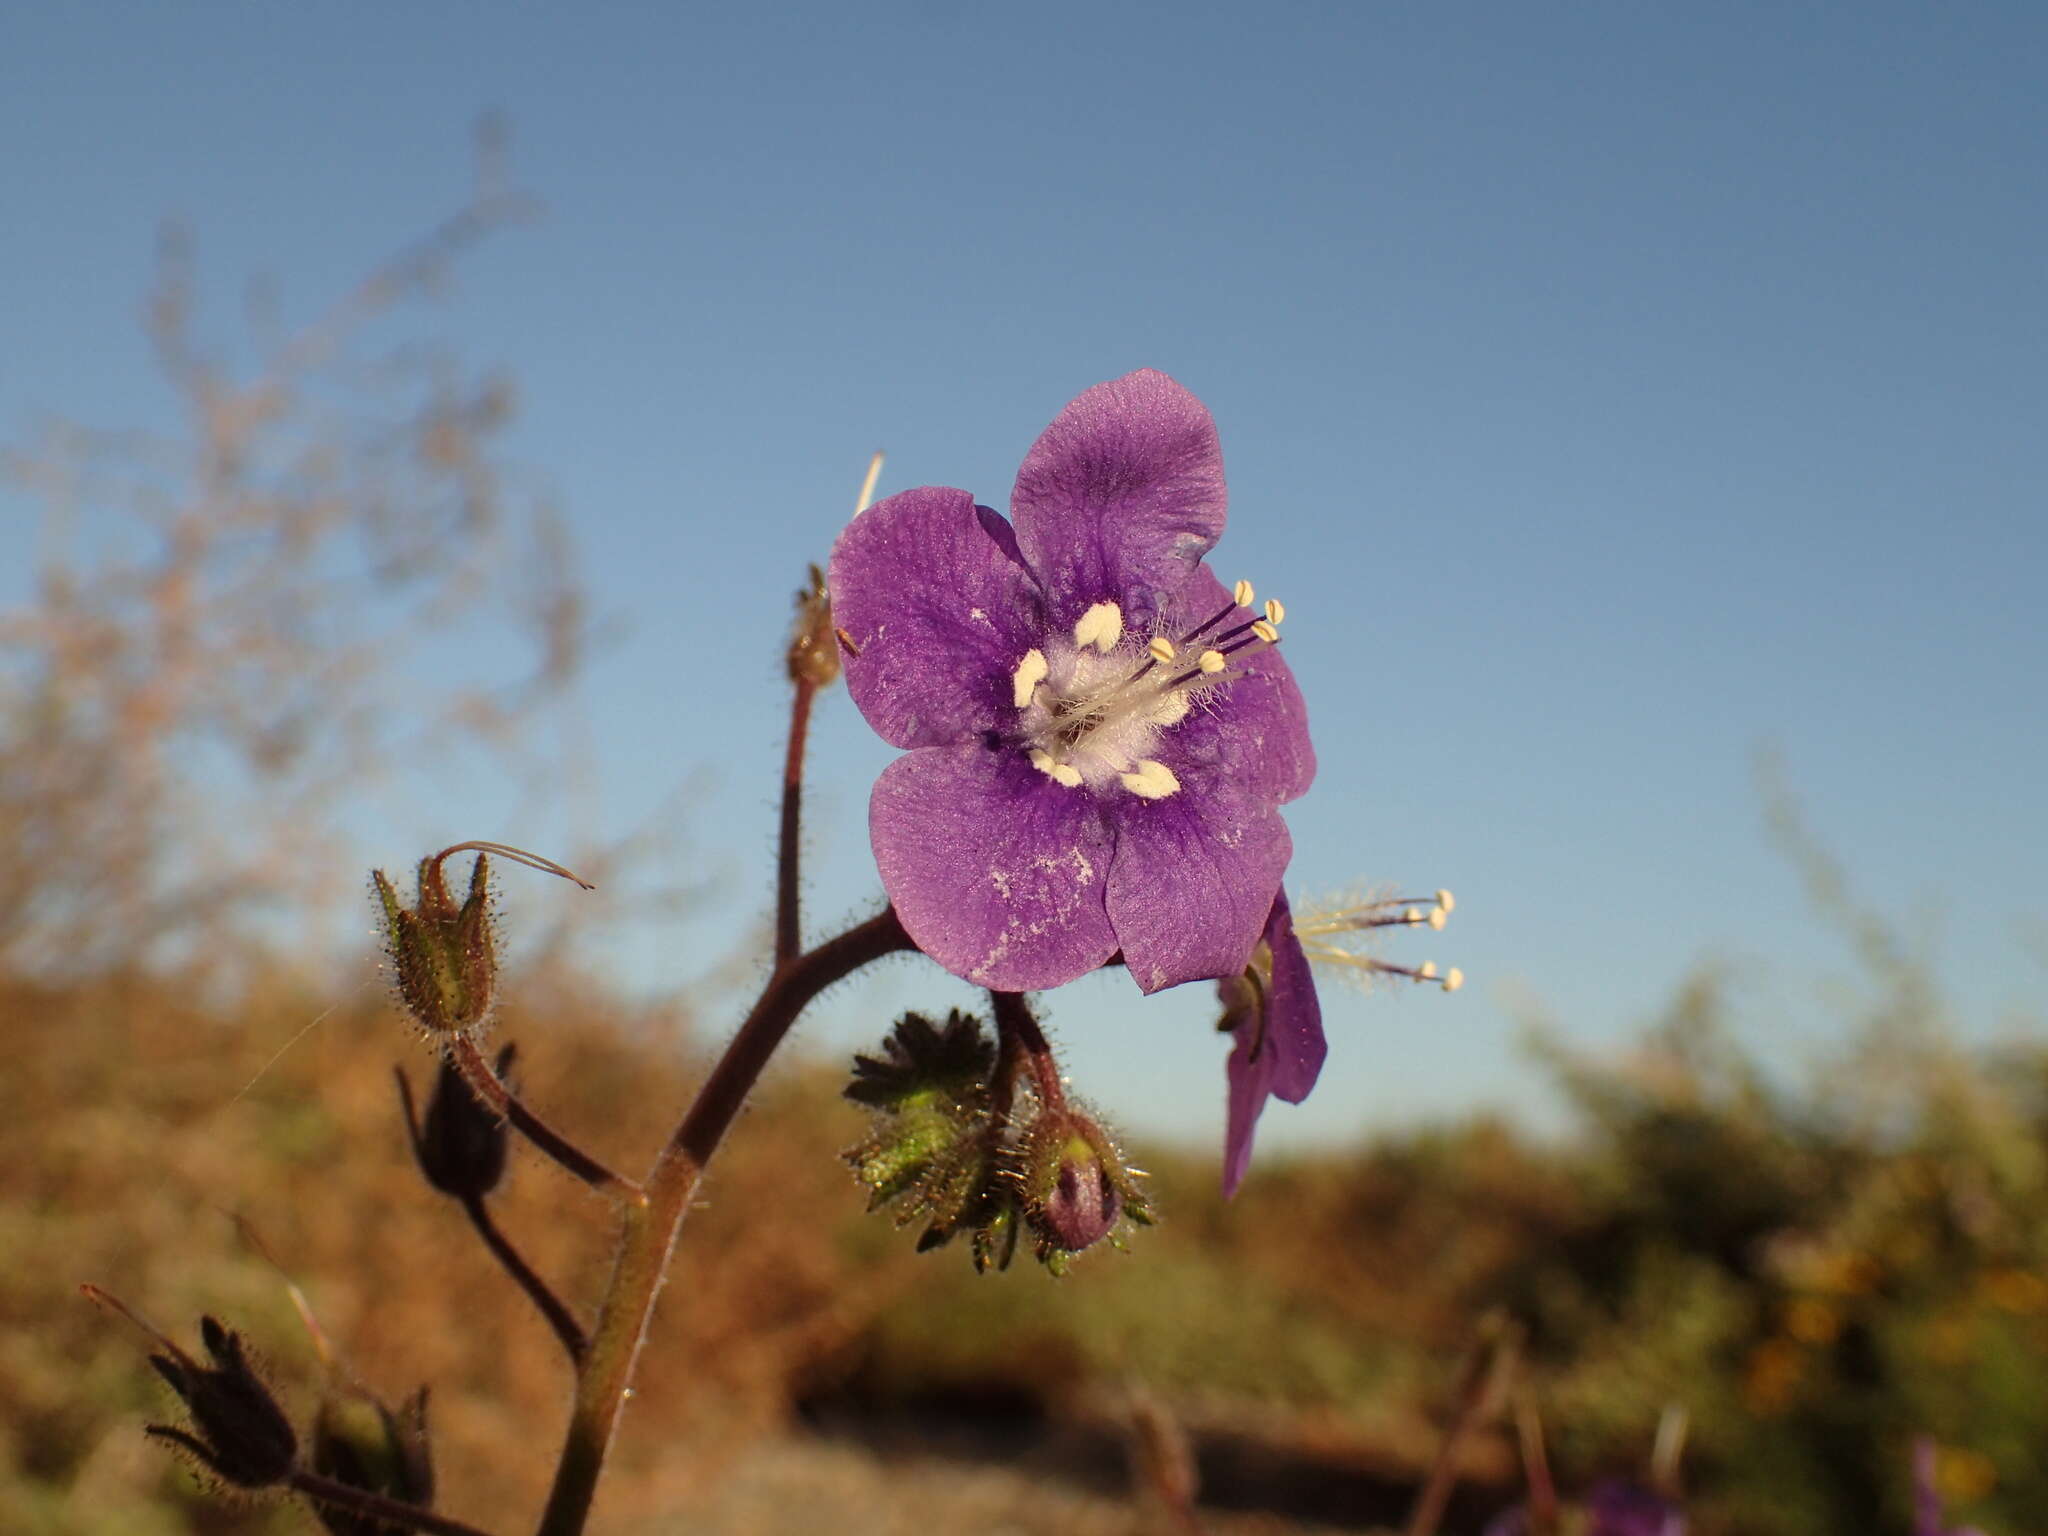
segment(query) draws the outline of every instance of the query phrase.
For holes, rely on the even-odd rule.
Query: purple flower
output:
[[[1072,402],[1033,446],[1018,474],[1008,522],[961,490],[923,487],[888,498],[857,517],[837,542],[829,578],[835,621],[850,644],[845,676],[856,704],[881,737],[908,751],[885,770],[871,795],[870,832],[883,884],[907,931],[925,953],[969,982],[1011,992],[1059,986],[1121,955],[1143,991],[1241,972],[1266,920],[1292,845],[1277,807],[1306,791],[1315,770],[1300,694],[1274,646],[1280,605],[1250,612],[1251,587],[1226,590],[1203,561],[1225,524],[1225,492],[1215,427],[1205,407],[1166,375],[1146,370],[1094,387]]]
[[[1244,972],[1220,981],[1218,991],[1225,1011],[1221,1026],[1232,1030],[1236,1041],[1228,1062],[1229,1100],[1223,1179],[1225,1198],[1233,1196],[1249,1165],[1256,1123],[1269,1096],[1300,1103],[1315,1085],[1327,1050],[1311,968],[1295,933],[1285,893],[1277,893],[1258,944]]]

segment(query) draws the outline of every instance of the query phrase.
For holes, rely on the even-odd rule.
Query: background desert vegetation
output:
[[[1515,1424],[1541,1426],[1562,1489],[1644,1471],[1659,1424],[1687,1426],[1682,1475],[1697,1532],[1908,1531],[1907,1447],[1931,1434],[1952,1513],[1996,1533],[2037,1529],[2048,1477],[2048,1047],[1960,1053],[1927,957],[1863,910],[1781,792],[1770,792],[1779,838],[1861,967],[1841,1002],[1854,1044],[1806,1079],[1733,1044],[1740,991],[1717,969],[1673,979],[1671,1006],[1626,1056],[1588,1060],[1537,1031],[1528,1069],[1563,1082],[1576,1118],[1560,1137],[1479,1119],[1265,1165],[1243,1199],[1219,1205],[1213,1148],[1143,1146],[1167,1220],[1129,1255],[1094,1255],[1058,1284],[1030,1270],[978,1279],[956,1251],[924,1256],[862,1205],[838,1158],[860,1121],[836,1096],[845,1065],[796,1050],[743,1123],[686,1235],[597,1518],[605,1531],[1186,1530],[1157,1496],[1183,1438],[1201,1479],[1200,1520],[1216,1532],[1399,1528],[1462,1406],[1472,1409],[1443,1530],[1470,1531],[1524,1494]],[[383,814],[389,763],[498,761],[553,795],[575,782],[574,690],[597,623],[560,524],[496,451],[515,388],[414,343],[409,319],[467,247],[523,212],[488,167],[477,196],[305,330],[204,337],[191,311],[186,239],[168,234],[148,321],[183,427],[168,439],[55,423],[11,435],[6,473],[41,505],[34,593],[0,621],[0,1135],[0,1529],[40,1536],[306,1530],[300,1510],[219,1504],[139,1432],[170,1409],[131,1336],[77,1297],[89,1278],[181,1334],[213,1312],[257,1340],[289,1402],[308,1405],[320,1373],[279,1274],[237,1234],[242,1217],[304,1291],[353,1372],[391,1399],[430,1382],[444,1508],[504,1532],[522,1528],[549,1476],[567,1378],[543,1326],[411,1168],[390,1073],[432,1068],[376,979],[353,831]],[[567,930],[517,932],[498,1036],[518,1040],[527,1092],[609,1161],[644,1159],[701,1071],[725,997],[627,998]],[[519,1156],[498,1202],[502,1222],[570,1295],[590,1295],[604,1262],[600,1208],[534,1156]],[[690,886],[655,834],[624,848],[550,848],[609,888],[638,856],[651,889]],[[1494,1350],[1488,1391],[1458,1395],[1478,1349]],[[538,907],[601,923],[605,907],[567,900]]]

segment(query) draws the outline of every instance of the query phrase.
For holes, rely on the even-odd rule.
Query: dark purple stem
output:
[[[457,1036],[448,1047],[450,1057],[480,1101],[497,1113],[552,1160],[595,1189],[628,1203],[644,1203],[646,1197],[639,1187],[580,1150],[528,1108],[505,1086],[469,1036]]]
[[[352,1512],[387,1524],[403,1526],[435,1536],[490,1536],[479,1528],[406,1503],[353,1487],[310,1471],[298,1470],[291,1475],[291,1487],[307,1498],[328,1507]]]
[[[482,1196],[466,1195],[460,1201],[473,1226],[499,1263],[536,1305],[569,1355],[572,1364],[580,1362],[586,1348],[585,1332],[564,1303],[531,1267],[493,1220]]]
[[[1000,1069],[1014,1059],[1013,1051],[1029,1066],[1042,1104],[1049,1110],[1064,1105],[1064,1094],[1057,1061],[1023,994],[991,991],[989,995],[999,1034],[999,1081],[1006,1084],[1014,1080],[1014,1065],[1007,1074]]]
[[[817,685],[801,674],[793,679],[793,691],[779,821],[774,962],[777,970],[790,963],[800,952],[800,839],[803,767],[809,719]]]

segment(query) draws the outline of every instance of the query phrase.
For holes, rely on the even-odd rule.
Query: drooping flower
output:
[[[858,516],[838,541],[830,568],[831,607],[846,644],[848,689],[871,726],[906,754],[887,767],[871,794],[870,829],[881,880],[917,946],[953,973],[993,990],[1030,991],[1067,983],[1120,953],[1143,991],[1242,972],[1266,920],[1292,847],[1277,807],[1306,791],[1315,770],[1300,693],[1275,647],[1280,604],[1253,610],[1249,583],[1226,590],[1204,561],[1225,523],[1225,493],[1216,431],[1207,409],[1168,376],[1144,370],[1092,388],[1067,406],[1025,457],[1006,520],[959,489],[923,488],[891,496]]]
[[[1219,981],[1218,994],[1225,1011],[1218,1027],[1232,1031],[1236,1040],[1227,1064],[1229,1095],[1223,1178],[1225,1198],[1235,1193],[1250,1163],[1256,1124],[1268,1098],[1274,1095],[1294,1104],[1306,1098],[1318,1078],[1327,1050],[1313,974],[1294,927],[1285,893],[1276,894],[1258,945],[1243,972]]]

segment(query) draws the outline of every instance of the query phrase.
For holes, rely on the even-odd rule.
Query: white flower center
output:
[[[1233,657],[1275,644],[1283,605],[1269,599],[1262,616],[1219,628],[1253,600],[1250,583],[1238,582],[1231,604],[1183,635],[1163,630],[1143,639],[1126,630],[1120,606],[1108,601],[1093,604],[1075,624],[1070,637],[1058,633],[1024,655],[1012,673],[1013,701],[1020,712],[1025,749],[1033,766],[1064,787],[1103,790],[1115,785],[1142,798],[1157,800],[1176,794],[1182,785],[1170,766],[1156,755],[1165,732],[1185,719],[1201,696],[1242,674],[1230,664]]]

